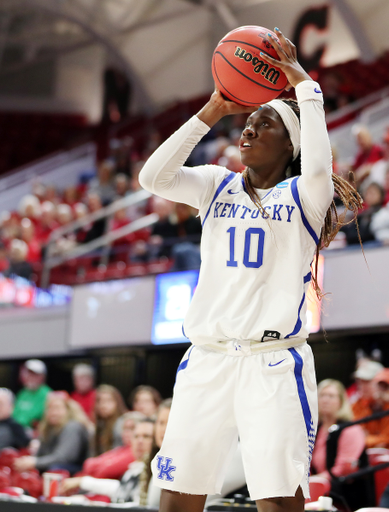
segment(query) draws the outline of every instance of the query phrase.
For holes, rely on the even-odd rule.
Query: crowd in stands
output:
[[[66,494],[76,490],[84,495],[85,499],[94,499],[97,493],[101,499],[114,502],[133,501],[138,502],[142,499],[146,504],[151,474],[150,466],[151,454],[155,454],[162,441],[170,407],[170,398],[163,401],[158,391],[150,386],[139,386],[132,391],[128,401],[130,411],[119,389],[107,384],[95,385],[95,373],[92,365],[76,364],[72,372],[74,390],[70,394],[64,390],[53,391],[46,383],[47,367],[40,359],[29,359],[22,365],[19,376],[22,388],[15,397],[12,391],[6,388],[0,388],[0,493],[17,484],[33,497],[41,497],[43,490],[42,474],[49,472],[60,472],[65,478],[61,491]]]
[[[170,398],[164,400],[155,388],[144,385],[136,387],[128,398],[128,405],[118,389],[108,384],[96,385],[94,368],[86,364],[75,364],[72,371],[74,389],[70,394],[64,390],[53,391],[46,383],[47,366],[40,360],[32,359],[25,362],[20,368],[20,380],[23,386],[16,396],[8,388],[0,388],[0,494],[10,492],[17,486],[35,498],[42,496],[44,473],[59,473],[62,479],[59,490],[63,498],[55,498],[86,504],[96,500],[108,503],[129,503],[158,507],[160,490],[152,481],[151,462],[161,446],[169,415],[171,404]],[[389,490],[381,496],[374,496],[374,476],[343,481],[339,479],[370,466],[369,449],[380,448],[389,454],[389,415],[376,415],[389,410],[389,368],[359,352],[352,385],[347,390],[341,382],[333,379],[325,379],[318,384],[319,424],[311,465],[311,474],[326,479],[329,483],[331,496],[342,505],[346,503],[351,510],[375,504],[379,500],[387,505]],[[247,493],[239,443],[238,449],[228,468],[222,492],[223,497],[238,492]],[[372,420],[358,424],[352,422],[373,416]],[[217,496],[209,496],[208,502]]]
[[[389,244],[389,127],[384,133],[382,139],[378,144],[374,142],[370,132],[366,126],[356,123],[352,128],[352,132],[358,147],[358,151],[351,163],[335,163],[334,171],[346,178],[352,179],[364,202],[363,208],[359,211],[357,216],[358,228],[354,222],[347,224],[341,231],[345,244],[349,245],[371,242]]]
[[[80,244],[86,244],[102,236],[107,232],[122,228],[133,221],[155,211],[161,219],[149,228],[140,230],[115,240],[110,247],[109,260],[126,262],[174,261],[173,270],[197,268],[199,264],[198,246],[201,233],[201,223],[194,209],[186,205],[173,203],[154,196],[135,205],[118,209],[111,217],[99,219],[63,235],[48,246],[52,232],[103,208],[118,199],[130,196],[141,189],[138,180],[138,174],[145,160],[161,141],[156,132],[140,154],[126,141],[113,140],[109,157],[98,164],[96,172],[85,172],[73,186],[60,190],[51,184],[35,183],[30,194],[23,197],[15,211],[2,211],[0,217],[0,270],[5,276],[18,275],[28,279],[35,278],[44,257],[62,254]],[[356,124],[352,129],[359,150],[351,163],[334,162],[334,172],[353,180],[364,201],[364,205],[358,215],[359,232],[354,223],[345,226],[338,237],[342,245],[349,245],[374,241],[387,243],[389,239],[389,127],[380,142],[375,144],[367,127]],[[187,165],[215,164],[225,166],[236,173],[243,170],[237,146],[245,116],[237,116],[220,123],[206,136],[189,157]],[[350,171],[354,172],[354,178],[350,177]]]
[[[86,173],[80,177],[79,182],[63,190],[49,184],[37,183],[33,185],[31,193],[23,197],[15,211],[3,211],[0,215],[0,271],[6,276],[17,275],[30,280],[35,278],[45,257],[60,255],[81,244],[87,244],[109,232],[115,231],[152,212],[159,212],[160,220],[149,228],[131,233],[116,240],[111,244],[109,261],[122,261],[126,263],[171,260],[173,253],[173,248],[177,243],[185,242],[188,250],[190,264],[195,268],[199,265],[198,248],[201,231],[201,223],[194,208],[153,197],[131,206],[120,208],[109,217],[97,219],[79,228],[64,234],[50,244],[50,235],[58,228],[62,228],[111,204],[116,200],[128,197],[141,190],[138,180],[138,175],[144,161],[138,157],[132,162],[127,154],[132,149],[125,143],[119,143],[119,150],[114,144],[111,157],[100,162],[95,173]],[[195,255],[190,261],[190,252]],[[123,148],[126,153],[123,158]]]

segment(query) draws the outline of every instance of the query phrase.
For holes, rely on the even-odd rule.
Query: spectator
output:
[[[177,223],[177,237],[187,239],[194,243],[198,244],[200,242],[201,234],[201,223],[200,218],[195,216],[193,208],[188,205],[181,203],[175,203],[175,211]]]
[[[78,220],[84,217],[88,212],[88,208],[85,203],[79,202],[78,202],[74,205],[74,209],[75,219]]]
[[[133,221],[146,215],[151,211],[150,203],[150,199],[146,199],[136,204],[132,205],[127,208],[127,214],[129,218]],[[139,182],[139,174],[145,162],[141,160],[134,162],[129,184],[129,195],[137,192],[143,190]]]
[[[54,185],[47,185],[46,187],[45,196],[45,200],[48,201],[52,202],[53,204],[57,205],[60,203],[60,199],[56,188]]]
[[[8,258],[8,254],[6,246],[3,241],[0,240],[0,273],[3,273],[8,270],[10,263]]]
[[[218,159],[217,164],[218,165],[226,167],[230,170],[236,173],[242,173],[245,167],[242,163],[240,157],[240,151],[238,147],[234,145],[230,145],[225,148],[222,156]]]
[[[12,447],[16,449],[26,448],[30,444],[30,439],[24,428],[11,417],[14,404],[14,395],[8,388],[0,388],[0,450],[7,447]]]
[[[381,208],[375,213],[372,216],[370,225],[370,229],[375,239],[379,241],[384,243],[388,243],[389,239],[389,170],[388,170],[385,177],[385,186],[386,194],[384,200],[385,206]]]
[[[152,478],[151,463],[154,458],[161,447],[166,429],[171,407],[172,399],[171,398],[164,400],[160,403],[155,424],[154,434],[154,438],[151,450],[145,461],[145,465],[141,476],[140,499],[140,506],[146,506],[159,507],[161,488],[152,485]]]
[[[71,398],[80,404],[89,419],[94,420],[94,412],[96,395],[96,391],[94,387],[95,383],[95,371],[91,365],[83,364],[77,364],[73,369],[72,374],[74,389],[73,393],[71,394]]]
[[[65,391],[55,391],[48,394],[44,416],[39,426],[39,433],[40,445],[36,456],[26,456],[16,459],[14,463],[14,470],[21,472],[36,469],[43,471],[59,469],[66,470],[73,474],[81,470],[82,465],[87,457],[89,450],[89,433],[90,423],[82,409]]]
[[[71,206],[65,203],[62,203],[57,206],[57,220],[60,226],[65,226],[71,222],[72,222],[73,218],[73,214]]]
[[[20,371],[20,378],[24,388],[17,394],[13,414],[13,419],[25,427],[29,427],[34,428],[41,419],[43,415],[47,396],[52,391],[50,387],[45,384],[47,370],[45,365],[41,360],[35,359],[30,359],[25,362]]]
[[[41,246],[39,241],[35,234],[35,226],[29,218],[23,218],[20,223],[21,233],[21,239],[28,245],[28,250],[26,260],[27,262],[32,263],[39,262],[41,259]]]
[[[367,127],[359,124],[355,124],[352,129],[352,132],[355,137],[359,149],[353,163],[353,169],[356,173],[356,181],[361,173],[362,176],[366,171],[362,166],[369,164],[370,165],[380,160],[383,156],[383,152],[381,147],[373,143],[372,137]]]
[[[75,220],[80,220],[88,214],[88,208],[85,203],[83,203],[79,202],[75,204],[74,209]],[[87,227],[81,227],[83,228],[78,228],[75,232],[75,238],[77,243],[83,243],[85,239],[88,229]]]
[[[26,217],[30,219],[36,226],[40,218],[41,212],[41,207],[39,199],[35,195],[29,194],[24,196],[19,203],[18,208],[18,212],[21,218]]]
[[[370,407],[374,400],[374,385],[373,378],[384,368],[382,364],[365,357],[357,364],[357,368],[353,375],[357,389],[356,397],[354,397],[352,407],[353,413],[356,418],[358,418],[369,415],[364,413],[366,406],[370,411]]]
[[[93,222],[90,227],[85,229],[85,234],[83,238],[83,243],[87,243],[100,237],[105,234],[106,224],[106,220],[104,217]],[[88,195],[87,200],[90,213],[94,213],[102,208],[102,204],[100,196],[96,193],[90,193]]]
[[[146,416],[137,412],[134,411],[125,413],[121,418],[122,428],[121,434],[123,446],[119,446],[96,457],[92,457],[86,460],[81,471],[85,475],[91,476],[98,478],[120,479],[128,468],[129,464],[135,460],[132,448],[134,428],[138,422],[144,420]]]
[[[111,154],[115,164],[116,174],[123,174],[129,177],[131,175],[132,161],[131,163],[132,150],[134,141],[133,141],[132,137],[128,136],[120,140],[114,139],[115,140],[111,147]]]
[[[171,258],[171,250],[172,246],[175,241],[176,233],[175,225],[172,223],[171,219],[174,209],[174,203],[158,196],[153,196],[151,202],[153,211],[158,214],[159,219],[153,226],[151,235],[149,241],[149,251],[151,259],[167,258]]]
[[[6,277],[14,276],[14,275],[22,277],[28,280],[31,280],[33,271],[31,264],[26,260],[28,253],[28,248],[27,244],[23,241],[18,239],[14,239],[10,241],[9,257],[10,263],[8,268],[3,272]]]
[[[102,384],[96,389],[95,415],[96,423],[96,431],[94,443],[94,455],[100,455],[118,446],[122,445],[121,432],[121,417],[126,411],[125,403],[119,391],[113,386]]]
[[[374,216],[382,207],[384,199],[384,190],[377,183],[371,183],[366,189],[363,197],[366,208],[357,215],[358,229],[356,223],[347,224],[341,228],[341,231],[345,233],[348,246],[349,245],[360,243],[360,238],[363,243],[375,240],[374,231],[371,227],[372,220]]]
[[[357,400],[359,399],[360,395],[357,382],[359,380],[354,378],[352,384],[346,389],[347,393],[348,399],[351,405]],[[356,350],[355,355],[356,362],[355,367],[355,371],[362,365],[373,359],[368,356],[363,349],[360,348]],[[355,372],[354,375],[355,378]]]
[[[73,208],[74,206],[78,201],[79,200],[77,188],[76,186],[68,186],[64,191],[63,198],[63,202]]]
[[[384,368],[373,378],[374,392],[374,400],[370,402],[370,407],[366,409],[364,416],[368,416],[376,412],[389,411],[389,369]],[[366,442],[367,447],[370,448],[380,447],[389,448],[389,415],[378,420],[374,420],[364,424],[363,425],[367,435]]]
[[[345,484],[341,484],[337,479],[368,465],[367,456],[365,450],[365,435],[361,426],[355,425],[341,430],[338,435],[335,431],[329,436],[329,430],[332,425],[340,425],[345,422],[352,420],[352,413],[345,389],[341,382],[331,379],[326,379],[318,385],[319,424],[312,459],[312,469],[315,474],[331,481],[331,491],[336,499],[339,495],[345,498],[351,510],[369,505],[369,488],[364,486],[364,481],[357,481]]]
[[[133,390],[130,396],[129,400],[130,406],[132,410],[140,412],[146,416],[150,418],[155,417],[159,406],[162,400],[160,393],[154,388],[152,386],[140,385]]]
[[[112,202],[115,196],[115,189],[113,183],[113,179],[114,163],[109,160],[104,160],[99,164],[96,178],[92,179],[90,183],[88,192],[98,194],[101,199],[102,205],[105,206]]]
[[[9,212],[5,211],[2,215],[1,224],[1,236],[3,240],[7,245],[15,238],[19,237],[20,233],[20,218],[18,212]]]
[[[382,145],[383,154],[381,159],[370,165],[366,164],[361,171],[357,173],[356,180],[356,184],[360,192],[362,194],[371,183],[376,183],[385,189],[386,181],[386,177],[387,171],[389,167],[389,129],[387,129],[383,138]]]
[[[115,176],[114,182],[115,190],[115,199],[119,199],[125,197],[129,192],[129,179],[127,175],[123,173],[120,173]]]
[[[37,235],[39,239],[42,244],[46,244],[51,233],[55,229],[59,227],[59,225],[55,218],[57,214],[55,205],[49,201],[44,201],[41,206],[41,217],[39,225],[37,231]]]
[[[367,417],[380,410],[380,406],[377,402],[377,388],[375,378],[384,368],[381,363],[374,361],[366,361],[357,369],[354,375],[357,385],[359,398],[352,404],[352,408],[355,419],[359,419]],[[369,439],[369,435],[375,436],[379,430],[380,424],[375,422],[363,423],[363,427],[368,437],[366,443],[368,448],[374,445],[372,443]]]
[[[145,465],[144,459],[151,450],[153,439],[154,422],[147,418],[138,422],[135,427],[133,437],[133,451],[135,459],[130,465],[120,481],[108,479],[98,479],[86,476],[67,479],[62,483],[62,492],[68,492],[74,489],[79,488],[84,491],[105,495],[110,497],[112,503],[119,503],[132,502],[134,505],[139,503],[140,497],[140,477]]]

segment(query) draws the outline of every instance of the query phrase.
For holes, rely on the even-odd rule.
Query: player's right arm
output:
[[[173,201],[186,203],[196,208],[200,208],[214,191],[217,180],[221,181],[223,178],[221,169],[214,166],[183,167],[185,162],[194,148],[204,135],[225,115],[232,114],[251,112],[254,108],[241,106],[229,101],[225,101],[216,88],[209,101],[202,109],[164,142],[150,157],[140,172],[139,181],[142,187],[152,193]]]

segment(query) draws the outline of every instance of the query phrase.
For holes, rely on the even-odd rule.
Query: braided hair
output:
[[[313,287],[319,300],[323,297],[317,278],[319,251],[323,248],[328,246],[338,233],[342,226],[354,221],[357,222],[357,216],[358,210],[363,206],[363,201],[361,197],[354,186],[343,178],[335,174],[332,174],[332,179],[335,191],[344,205],[344,212],[339,216],[334,200],[332,202],[326,213],[325,219],[317,246],[315,260],[314,271],[312,275]],[[260,211],[263,217],[268,219],[269,215],[263,207],[260,198],[252,184],[247,166],[243,173],[243,177],[246,189],[251,199]],[[287,178],[301,175],[301,151],[296,159],[290,161],[286,171]],[[282,99],[294,112],[300,121],[300,110],[296,100],[290,99]],[[345,221],[346,215],[350,210],[353,214],[350,221]],[[353,175],[351,172],[350,178],[353,182]]]

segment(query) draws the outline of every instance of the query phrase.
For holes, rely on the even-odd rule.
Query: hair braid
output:
[[[338,195],[344,206],[344,212],[339,216],[334,200],[332,202],[326,213],[317,248],[314,263],[314,271],[312,275],[313,288],[319,300],[323,298],[323,293],[320,288],[317,277],[319,253],[322,248],[327,247],[336,236],[340,229],[345,225],[355,221],[359,235],[357,219],[358,210],[363,206],[363,199],[357,191],[355,187],[353,173],[350,171],[350,182],[339,176],[333,173],[332,177],[335,193]],[[252,185],[247,166],[243,173],[243,177],[246,189],[250,197],[262,214],[263,218],[270,219],[269,215],[263,207],[260,198]],[[288,175],[291,177],[301,175],[301,152],[295,160],[290,162]],[[290,99],[282,99],[295,113],[300,121],[300,110],[297,101]],[[347,212],[353,212],[351,220],[346,221]],[[359,237],[360,243],[363,251],[361,238]]]

